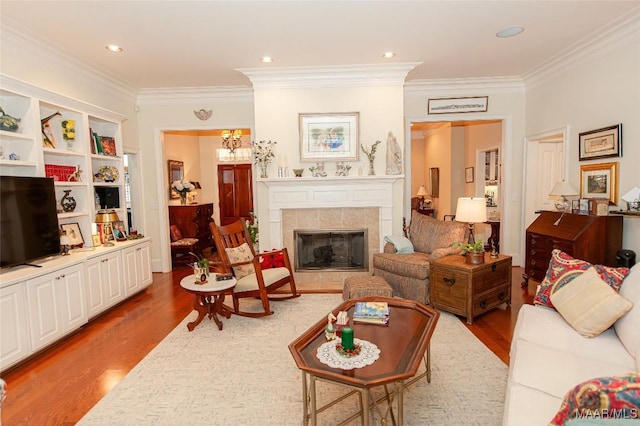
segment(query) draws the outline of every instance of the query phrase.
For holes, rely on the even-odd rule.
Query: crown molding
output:
[[[139,88],[124,80],[95,66],[79,60],[77,56],[59,48],[48,40],[44,39],[41,35],[28,30],[6,17],[0,19],[2,31],[2,41],[12,45],[14,49],[25,51],[36,57],[44,64],[53,64],[54,68],[59,68],[69,75],[77,75],[93,83],[103,86],[106,92],[117,93],[126,99],[135,99]]]
[[[253,102],[253,88],[242,86],[229,86],[219,87],[210,86],[208,87],[194,87],[141,89],[137,98],[137,106],[150,106],[198,103],[242,103]]]
[[[408,72],[420,64],[420,62],[413,63],[401,63],[358,65],[336,66],[270,68],[271,69],[255,68],[235,69],[248,77],[255,89],[288,88],[319,88],[342,87],[403,85]]]
[[[508,76],[504,77],[493,77],[471,78],[420,80],[414,80],[407,82],[404,86],[404,94],[406,98],[419,98],[439,96],[452,96],[459,95],[463,96],[484,95],[488,93],[525,93],[525,86],[523,80],[517,76]]]
[[[640,37],[640,6],[635,8],[615,21],[611,22],[584,38],[578,41],[563,51],[523,75],[523,79],[528,88],[542,83],[550,78],[555,74],[577,63],[592,60],[602,55],[638,41]]]

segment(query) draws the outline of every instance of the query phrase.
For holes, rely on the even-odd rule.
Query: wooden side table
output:
[[[504,303],[511,304],[511,291],[512,257],[500,254],[498,258],[491,258],[489,254],[485,252],[485,263],[477,265],[466,264],[464,256],[457,254],[437,259],[430,262],[430,298],[432,307],[466,317],[468,324],[472,324],[475,317]]]

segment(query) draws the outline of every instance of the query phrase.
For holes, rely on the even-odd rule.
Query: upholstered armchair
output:
[[[466,241],[467,224],[458,222],[444,222],[413,211],[408,231],[408,239],[390,236],[385,238],[384,252],[373,254],[374,275],[382,277],[391,285],[394,295],[428,304],[429,300],[429,286],[430,260],[460,252],[452,247],[454,243]]]

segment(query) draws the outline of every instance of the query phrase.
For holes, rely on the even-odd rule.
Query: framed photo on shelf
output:
[[[616,205],[618,193],[618,162],[606,163],[581,165],[580,170],[580,198],[603,198],[607,199],[610,205]]]
[[[127,240],[127,236],[124,224],[124,222],[120,220],[111,223],[112,231],[115,240],[120,241],[125,241]]]
[[[465,168],[465,183],[473,183],[474,181],[474,167],[469,167]]]
[[[83,237],[78,223],[61,224],[60,226],[62,230],[66,233],[67,237],[69,237],[69,245],[73,248],[82,247],[84,243]]]
[[[622,153],[622,124],[585,132],[579,134],[579,161],[611,157],[619,157]]]
[[[300,152],[300,162],[307,162],[333,160],[340,161],[356,161],[359,157],[359,112],[337,113],[315,114],[305,113],[299,114]]]

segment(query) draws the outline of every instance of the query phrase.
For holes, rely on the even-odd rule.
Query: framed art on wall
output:
[[[168,169],[169,191],[170,199],[176,199],[180,198],[179,193],[175,191],[172,187],[172,182],[182,180],[184,175],[184,163],[181,161],[172,160],[168,160]]]
[[[436,198],[440,197],[439,196],[439,168],[431,168],[429,169],[430,173],[430,191],[431,197]]]
[[[359,113],[353,113],[299,114],[300,150],[300,161],[323,161],[327,160],[348,161],[358,161],[359,149],[359,130],[358,125]]]
[[[474,181],[474,167],[469,167],[465,168],[465,183],[473,183]]]
[[[579,134],[579,161],[594,159],[621,156],[622,152],[622,124],[585,132]]]
[[[608,200],[609,204],[616,205],[617,197],[618,178],[617,161],[610,163],[603,163],[597,164],[581,165],[580,170],[580,198],[604,198]]]

